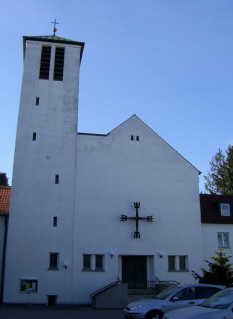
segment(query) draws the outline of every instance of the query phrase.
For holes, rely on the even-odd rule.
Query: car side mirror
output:
[[[175,297],[172,298],[172,301],[178,301],[179,299],[179,298],[175,296]]]

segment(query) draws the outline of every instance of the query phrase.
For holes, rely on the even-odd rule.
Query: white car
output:
[[[201,304],[201,305],[190,308],[179,309],[172,311],[167,312],[162,319],[194,319],[192,318],[199,319],[233,319],[233,288],[226,288],[211,297]]]
[[[184,307],[188,307],[198,305],[214,294],[221,290],[225,288],[225,286],[212,285],[202,284],[194,284],[190,285],[177,285],[167,289],[162,292],[154,297],[153,299],[139,300],[131,303],[124,308],[123,312],[126,319],[162,319],[163,315],[167,312],[171,310]]]

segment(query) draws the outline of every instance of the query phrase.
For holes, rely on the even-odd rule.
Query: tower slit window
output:
[[[32,137],[32,141],[36,141],[36,132],[33,132]]]
[[[51,46],[42,46],[41,59],[40,67],[40,71],[39,78],[42,79],[49,79],[50,62],[51,52]]]
[[[56,50],[55,55],[54,72],[54,80],[62,81],[63,79],[64,60],[65,48],[63,47],[57,47]]]
[[[55,184],[59,184],[59,175],[57,175],[59,174],[55,175]]]

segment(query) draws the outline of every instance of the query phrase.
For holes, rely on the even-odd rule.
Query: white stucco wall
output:
[[[80,61],[80,46],[65,45],[64,81],[38,80],[41,46],[49,43],[27,41],[17,134],[13,177],[7,250],[4,303],[40,303],[47,304],[47,295],[58,295],[58,303],[65,304],[73,303],[78,304],[90,303],[89,294],[120,278],[122,270],[122,255],[147,255],[147,279],[174,280],[184,283],[194,281],[189,272],[168,272],[168,255],[188,255],[188,268],[197,271],[203,266],[202,241],[198,184],[198,170],[194,167],[139,119],[134,116],[110,132],[107,136],[87,135],[77,134],[79,65]],[[83,271],[83,254],[104,255],[104,272]],[[120,215],[135,216],[135,209],[133,204],[136,200],[141,202],[139,213],[141,217],[153,215],[155,222],[139,221],[140,238],[134,240],[135,221],[129,220],[124,222],[120,220]],[[38,279],[38,292],[29,294],[20,292],[20,279]],[[49,262],[49,253],[59,253],[59,271],[48,270]],[[53,72],[54,52],[56,43],[52,43],[51,72]],[[58,217],[58,227],[53,227],[53,216]],[[55,184],[55,174],[59,174],[59,184]],[[32,141],[32,132],[37,134],[36,141]],[[36,97],[40,98],[40,105],[35,105]],[[114,256],[110,259],[110,251],[114,251]],[[159,258],[159,252],[163,252],[163,257]],[[68,264],[67,268],[62,267],[64,263]],[[133,134],[135,141],[130,141]]]
[[[76,179],[75,174],[76,163],[78,90],[80,55],[80,47],[56,43],[27,41],[26,55],[24,62],[24,71],[21,95],[16,144],[14,165],[8,238],[4,302],[27,302],[28,295],[19,291],[21,278],[37,278],[39,285],[38,292],[30,294],[30,302],[47,303],[47,295],[56,295],[59,290],[58,302],[69,303],[72,299],[72,278],[71,265],[68,271],[61,265],[68,260],[72,260],[73,250],[73,228],[74,220]],[[50,80],[39,80],[39,75],[41,48],[43,44],[52,46],[50,74]],[[65,46],[64,76],[62,81],[52,81],[55,46]],[[59,254],[59,271],[48,271],[50,252]],[[58,218],[58,227],[53,227],[53,216]],[[55,184],[55,174],[59,174],[59,185]],[[32,141],[32,132],[37,132],[36,141]],[[40,104],[36,105],[36,97],[40,97]]]
[[[77,213],[75,223],[75,249],[77,253],[74,257],[75,267],[77,271],[74,278],[77,298],[86,303],[90,293],[116,280],[119,275],[121,279],[121,273],[118,266],[118,259],[123,255],[149,255],[154,261],[154,266],[148,273],[148,280],[154,280],[156,275],[160,280],[193,281],[192,276],[187,272],[168,272],[168,255],[188,255],[189,269],[198,270],[202,265],[202,241],[198,187],[198,171],[147,126],[134,116],[105,136],[78,135],[78,143],[77,180],[79,181],[76,194],[77,204]],[[105,273],[89,273],[82,272],[82,254],[105,254]],[[135,221],[128,220],[123,223],[120,219],[121,214],[135,217],[134,201],[140,201],[139,216],[154,215],[154,223],[143,221],[139,222],[140,239],[134,239]],[[139,136],[140,141],[131,141],[131,135]],[[110,258],[109,253],[112,249],[115,253],[114,258]],[[164,252],[163,258],[159,258],[158,251]]]
[[[214,261],[209,258],[217,255],[214,253],[218,251],[218,242],[217,233],[221,232],[224,233],[224,232],[229,233],[229,239],[230,247],[228,248],[224,248],[224,252],[226,253],[226,256],[233,256],[233,225],[231,224],[213,224],[205,223],[207,224],[202,224],[203,242],[203,256],[204,260]],[[207,263],[204,263],[204,268],[208,269],[208,267]],[[233,258],[229,258],[231,263],[233,262]]]

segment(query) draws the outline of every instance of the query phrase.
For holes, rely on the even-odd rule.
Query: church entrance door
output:
[[[146,288],[147,286],[147,257],[145,256],[122,256],[122,282],[124,283],[128,283],[130,289],[131,288]]]

